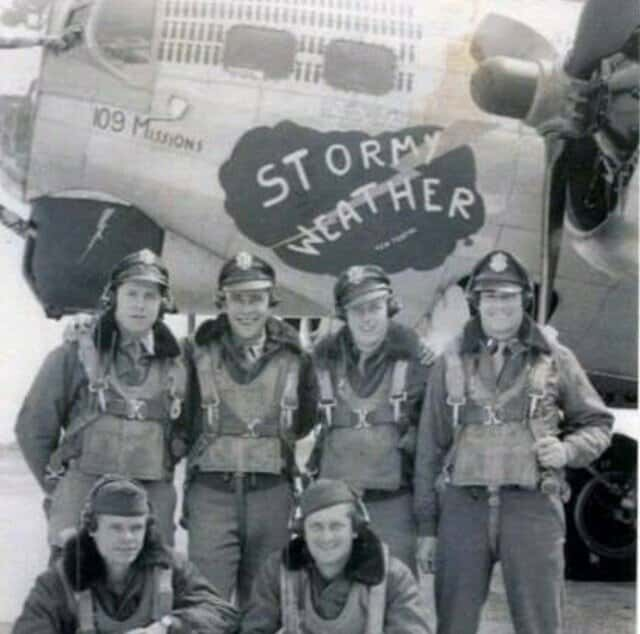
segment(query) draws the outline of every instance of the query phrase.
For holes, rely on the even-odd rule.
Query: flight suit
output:
[[[121,336],[111,313],[107,313],[98,320],[93,330],[77,334],[49,354],[28,393],[16,422],[15,433],[25,458],[41,487],[47,492],[48,540],[51,546],[60,547],[72,529],[77,527],[84,500],[96,480],[103,474],[115,473],[141,481],[147,491],[163,536],[169,545],[173,543],[175,505],[177,497],[173,481],[174,465],[184,452],[186,430],[183,424],[182,404],[186,388],[186,370],[179,345],[166,325],[158,321],[146,342],[127,341]]]
[[[309,466],[320,478],[343,479],[363,491],[363,498],[371,517],[372,527],[389,546],[391,554],[415,570],[416,525],[414,520],[412,484],[416,426],[419,418],[428,367],[421,361],[421,341],[412,330],[391,321],[385,340],[377,351],[359,368],[359,353],[347,326],[319,342],[313,354],[321,429]]]
[[[562,627],[565,528],[563,502],[568,492],[563,470],[540,468],[534,449],[535,440],[547,436],[559,436],[565,444],[569,467],[585,467],[608,446],[613,419],[572,353],[525,316],[517,337],[508,343],[505,361],[498,375],[478,318],[468,323],[462,336],[434,365],[419,425],[415,475],[416,507],[420,535],[437,536],[435,589],[439,634],[473,634],[477,631],[481,610],[487,596],[494,562],[501,561],[509,607],[517,634],[560,634]]]
[[[243,349],[234,342],[227,317],[223,314],[216,319],[204,322],[195,334],[189,353],[193,373],[192,428],[190,435],[185,498],[185,518],[189,536],[189,556],[208,579],[228,598],[236,591],[240,607],[247,601],[254,576],[268,554],[283,547],[288,537],[287,527],[292,505],[291,479],[295,469],[294,452],[295,440],[309,431],[313,423],[312,383],[309,359],[299,346],[297,333],[282,321],[269,316],[262,353],[254,360],[247,359]]]

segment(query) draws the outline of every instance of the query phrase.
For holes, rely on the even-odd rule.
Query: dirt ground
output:
[[[18,615],[23,601],[35,577],[42,569],[47,558],[44,517],[41,508],[41,494],[18,452],[0,447],[0,498],[3,502],[3,512],[0,518],[0,634],[9,634],[11,621]],[[635,628],[636,586],[632,583],[567,582],[566,634],[634,634]],[[510,621],[500,574],[497,570],[479,634],[515,634]],[[180,530],[177,536],[177,548],[185,550],[187,536]],[[430,596],[429,578],[423,584],[425,595]]]

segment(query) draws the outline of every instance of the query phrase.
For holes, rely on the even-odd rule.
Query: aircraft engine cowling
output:
[[[181,312],[210,312],[214,310],[212,271],[218,271],[220,259],[177,234],[160,227],[140,210],[123,202],[116,202],[108,197],[96,196],[95,198],[75,197],[42,197],[32,202],[29,236],[26,243],[23,262],[23,272],[32,290],[43,307],[48,317],[58,318],[64,315],[95,310],[111,269],[124,256],[139,249],[148,248],[162,256],[170,271],[172,291]]]

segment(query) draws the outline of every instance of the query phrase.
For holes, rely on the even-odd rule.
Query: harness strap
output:
[[[281,429],[285,435],[292,430],[293,424],[293,414],[299,408],[298,389],[298,383],[300,371],[300,361],[297,356],[293,356],[289,362],[283,391],[280,405],[281,407]]]
[[[389,558],[389,552],[387,544],[382,544],[384,572],[383,580],[378,584],[369,589],[367,619],[366,634],[383,634],[384,630],[384,622],[386,603],[386,595],[388,574]]]
[[[281,612],[282,618],[282,629],[278,631],[284,634],[301,634],[300,612],[298,602],[301,571],[289,571],[281,563],[280,570]]]
[[[220,347],[213,342],[206,348],[195,345],[196,352],[194,356],[197,370],[201,396],[201,406],[206,414],[207,433],[214,437],[219,434],[220,420],[219,413],[220,399],[215,378],[215,369],[219,363],[220,355]]]
[[[452,348],[445,353],[445,382],[447,393],[447,403],[452,409],[452,422],[454,429],[458,428],[461,408],[465,405],[466,401],[465,390],[466,392],[466,380],[463,362],[458,350]]]
[[[167,568],[156,566],[153,571],[154,595],[153,602],[152,615],[153,621],[158,621],[164,616],[169,614],[173,608],[173,601],[174,597],[172,579],[173,581],[173,572],[171,567]]]
[[[94,613],[93,598],[90,590],[86,589],[76,594],[77,607],[78,629],[77,634],[96,634]]]
[[[392,373],[391,386],[391,391],[389,399],[393,410],[394,422],[396,423],[400,422],[402,404],[407,401],[407,380],[409,364],[407,360],[399,360],[395,362]]]
[[[186,394],[187,372],[183,361],[179,358],[174,358],[169,360],[169,364],[167,370],[167,384],[166,386],[170,401],[170,407],[169,412],[171,420],[176,420],[180,415],[182,411],[182,407]]]
[[[105,392],[108,385],[107,380],[102,371],[102,366],[99,352],[96,347],[89,332],[82,332],[77,336],[78,348],[78,356],[88,378],[89,384],[89,393],[96,394],[99,407],[102,412],[106,411],[106,399]]]
[[[316,374],[320,396],[318,407],[324,414],[326,424],[329,428],[333,425],[332,415],[332,411],[337,406],[330,374],[328,369],[324,368],[316,368]]]

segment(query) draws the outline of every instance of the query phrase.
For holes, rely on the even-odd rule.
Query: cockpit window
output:
[[[101,5],[96,20],[94,31],[97,48],[106,63],[136,83],[144,85],[152,81],[152,45],[155,15],[155,2],[151,0],[108,0]]]
[[[389,92],[393,89],[396,64],[396,56],[390,48],[380,45],[370,44],[346,40],[333,40],[326,46],[324,76],[327,83],[333,87],[343,90],[375,95],[381,95]]]
[[[234,26],[227,31],[224,53],[224,67],[231,71],[243,71],[257,74],[266,79],[283,79],[289,77],[293,73],[296,48],[295,37],[286,31],[252,26]]]

